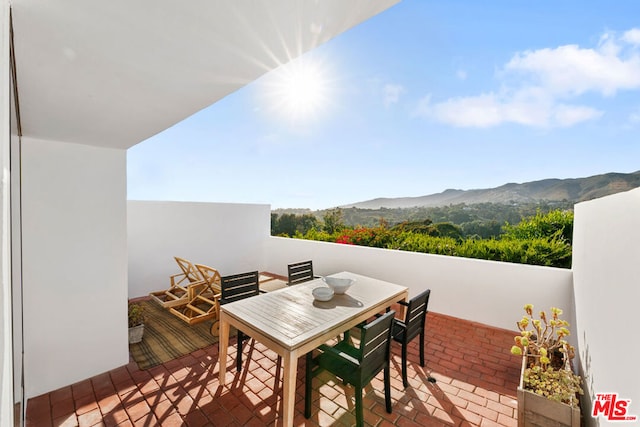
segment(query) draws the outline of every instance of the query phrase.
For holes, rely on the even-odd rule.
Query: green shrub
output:
[[[534,216],[524,220],[516,226],[506,225],[500,238],[481,239],[476,236],[463,240],[460,227],[447,223],[432,224],[429,220],[420,222],[407,222],[389,229],[383,221],[376,227],[346,227],[341,224],[340,210],[333,212],[333,226],[319,231],[315,226],[303,233],[299,230],[292,234],[295,238],[408,251],[498,261],[566,268],[570,268],[572,251],[571,244],[571,236],[573,224],[573,212],[553,211],[543,215],[539,212]]]
[[[556,239],[560,238],[571,244],[572,238],[574,215],[572,211],[554,210],[543,215],[539,210],[536,215],[532,217],[523,219],[519,224],[515,225],[506,224],[503,228],[503,239],[535,239],[539,238]]]

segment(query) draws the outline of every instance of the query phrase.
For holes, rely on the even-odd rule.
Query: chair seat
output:
[[[343,341],[331,348],[325,345],[320,345],[319,350],[323,351],[315,360],[316,365],[331,372],[344,381],[350,383],[354,382],[353,374],[359,368],[360,364],[358,357],[358,349]],[[334,354],[334,351],[338,353],[338,355]]]

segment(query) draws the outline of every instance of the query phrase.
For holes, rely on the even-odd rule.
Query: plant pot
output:
[[[579,407],[574,407],[564,403],[554,401],[530,391],[524,389],[523,383],[524,379],[524,374],[527,364],[527,357],[525,353],[523,357],[520,381],[517,391],[518,413],[518,427],[531,426],[560,426],[580,427],[580,420],[581,416]]]
[[[141,342],[143,337],[144,329],[144,324],[140,324],[142,325],[135,326],[128,329],[129,335],[129,344],[132,344]]]

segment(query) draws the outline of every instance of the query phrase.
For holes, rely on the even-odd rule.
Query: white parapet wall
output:
[[[601,417],[597,420],[590,417],[591,405],[597,393],[618,393],[618,399],[631,399],[628,415],[636,415],[640,421],[640,369],[638,365],[640,351],[638,307],[640,296],[640,188],[630,191],[578,204],[575,209],[573,264],[577,325],[576,334],[579,341],[579,355],[586,386],[585,407],[585,419],[588,425],[606,424],[606,419]]]
[[[187,259],[194,263],[204,264],[217,269],[224,275],[264,269],[263,257],[264,243],[270,233],[270,205],[151,201],[128,201],[128,223],[129,299],[147,295],[151,292],[168,288],[170,275],[181,272],[173,256]]]
[[[568,320],[573,321],[572,270],[442,256],[270,236],[270,207],[266,205],[171,202],[128,201],[129,298],[144,296],[151,292],[168,287],[170,275],[180,271],[172,256],[178,256],[216,268],[224,275],[253,270],[269,271],[281,275],[287,275],[287,263],[312,259],[316,274],[324,275],[347,270],[407,286],[413,295],[429,287],[432,291],[430,309],[436,312],[514,331],[516,321],[522,317],[524,304],[530,303],[539,308],[562,307],[569,315]]]
[[[571,270],[418,253],[278,237],[272,237],[268,240],[265,253],[267,258],[266,263],[274,273],[286,275],[288,263],[309,259],[313,260],[315,273],[321,275],[347,270],[410,287],[410,294],[414,295],[427,288],[431,289],[430,310],[436,312],[501,328],[514,330],[516,321],[524,315],[523,306],[528,303],[548,310],[551,306],[562,307],[569,315],[568,320],[572,321],[573,305]]]

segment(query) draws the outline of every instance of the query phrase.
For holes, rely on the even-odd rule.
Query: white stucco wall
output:
[[[270,207],[265,205],[169,202],[128,201],[129,298],[138,297],[168,287],[170,275],[180,271],[172,256],[179,256],[217,268],[223,275],[258,269],[283,275],[287,275],[287,264],[308,259],[313,259],[315,273],[322,275],[347,270],[408,286],[413,295],[428,287],[433,290],[429,308],[433,311],[498,327],[513,330],[516,322],[523,316],[523,305],[530,302],[538,308],[561,307],[569,314],[573,312],[572,273],[570,270],[433,255],[277,237],[270,237]],[[574,322],[570,314],[567,320]]]
[[[10,164],[9,160],[10,150],[10,136],[9,73],[9,5],[7,1],[1,0],[0,5],[0,69],[4,70],[0,74],[0,197],[0,339],[0,425],[13,425],[14,384],[13,380],[11,302],[11,274],[10,267],[11,261],[10,252],[11,248],[10,231],[11,227],[9,198],[10,190]]]
[[[266,264],[275,273],[286,275],[288,263],[310,259],[314,262],[314,273],[321,275],[348,270],[410,287],[410,295],[414,295],[427,288],[432,290],[429,306],[432,311],[511,330],[515,330],[515,322],[522,317],[524,304],[530,303],[540,309],[555,306],[563,308],[568,313],[573,312],[572,274],[570,270],[408,252],[285,238],[270,237],[266,247]]]
[[[87,378],[128,363],[128,354],[126,312],[127,290],[126,203],[126,152],[122,150],[98,148],[81,145],[22,138],[22,203],[25,391],[26,397],[32,397]]]
[[[591,400],[595,393],[618,392],[620,398],[633,400],[629,411],[640,418],[640,371],[638,361],[640,352],[638,306],[640,302],[640,189],[634,190],[575,205],[574,244],[573,262],[577,325],[576,333],[579,340],[579,355],[587,390],[587,411],[591,410]],[[584,419],[592,425],[596,422],[587,413]],[[607,424],[600,419],[600,425]]]
[[[263,246],[270,233],[270,206],[254,204],[234,204],[150,201],[128,201],[129,298],[144,296],[151,292],[169,288],[169,275],[181,272],[173,257],[178,256],[200,264],[204,264],[217,269],[223,275],[263,269]]]

